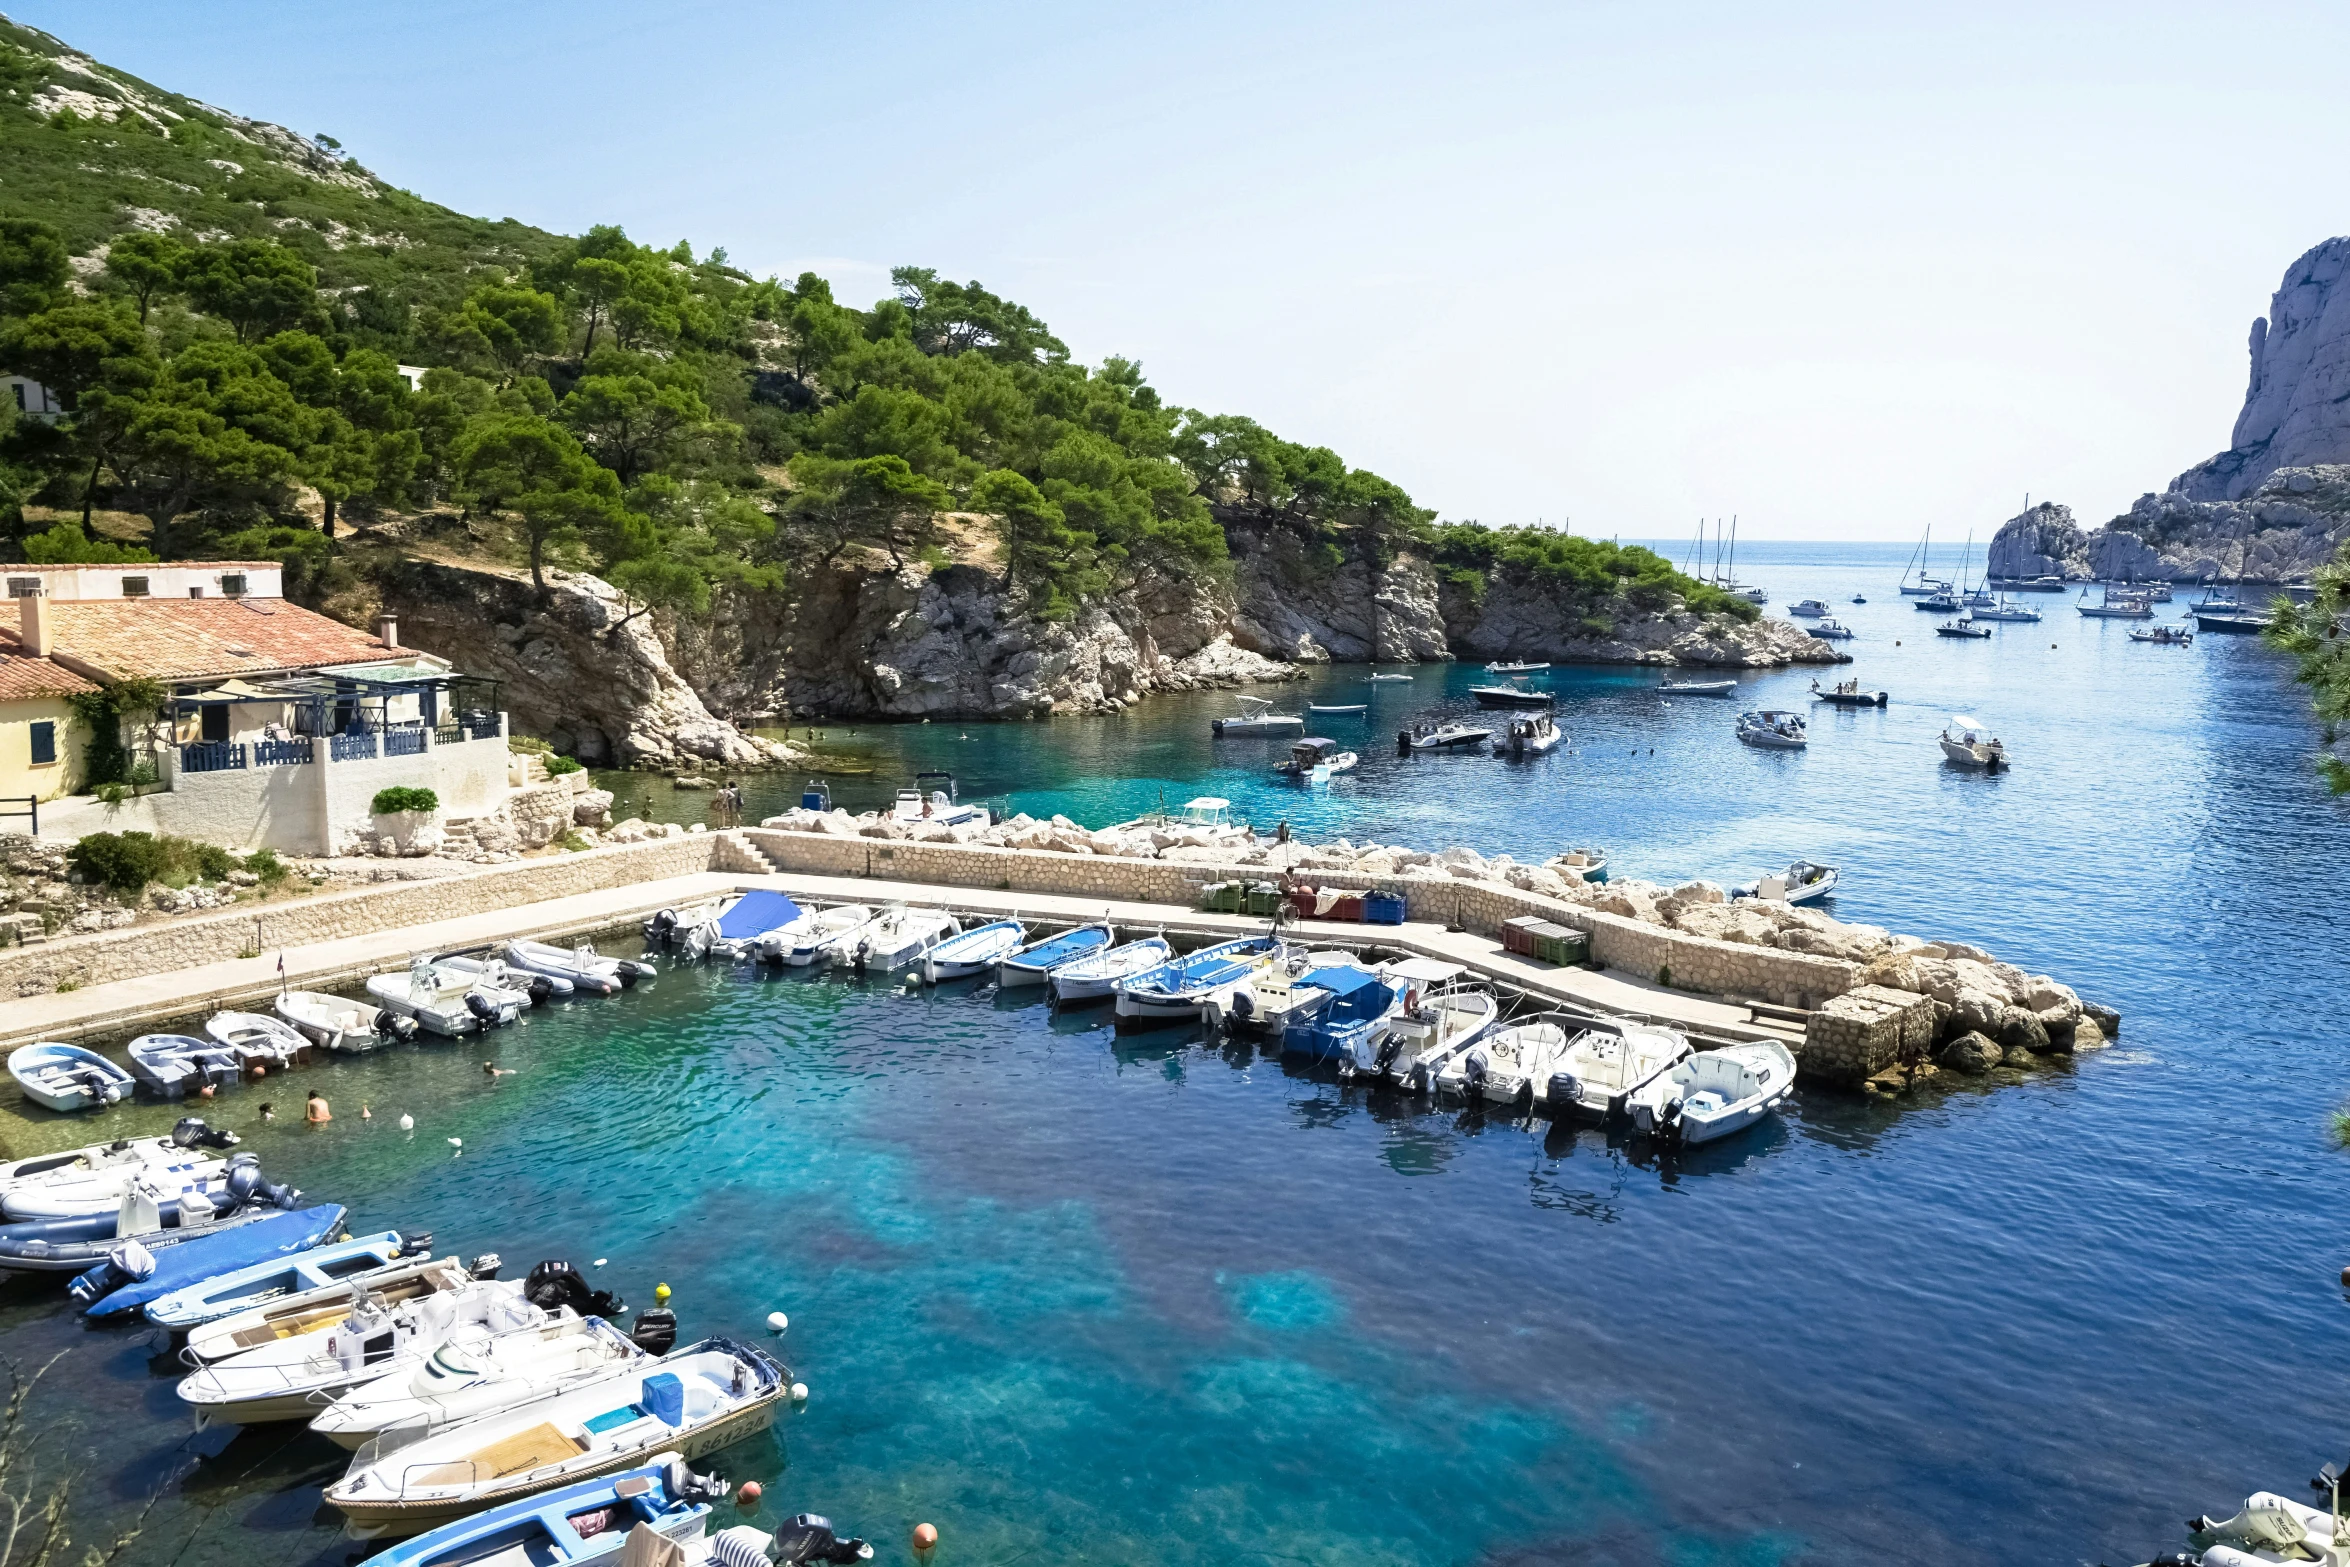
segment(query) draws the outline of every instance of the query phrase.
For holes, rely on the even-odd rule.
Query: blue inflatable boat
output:
[[[340,1227],[346,1212],[341,1205],[325,1204],[293,1212],[272,1213],[253,1222],[224,1226],[216,1233],[194,1233],[166,1250],[150,1254],[151,1271],[138,1278],[112,1256],[74,1280],[68,1291],[89,1317],[106,1317],[134,1311],[167,1294],[255,1264],[278,1261],[317,1246]]]

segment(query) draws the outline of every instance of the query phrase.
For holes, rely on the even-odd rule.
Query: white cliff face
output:
[[[2076,524],[2070,507],[2044,502],[2004,522],[1991,543],[1987,557],[1987,572],[1993,578],[2022,578],[2081,575],[2079,563],[2085,559],[2086,536]]]
[[[2170,490],[2191,501],[2234,501],[2252,494],[2278,469],[2350,462],[2350,287],[2344,284],[2350,268],[2350,238],[2337,237],[2315,247],[2292,264],[2273,298],[2268,317],[2254,321],[2250,339],[2250,379],[2245,401],[2232,434],[2230,448],[2174,479]]]

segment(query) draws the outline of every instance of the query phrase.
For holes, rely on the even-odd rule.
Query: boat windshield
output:
[[[1205,826],[1216,826],[1225,824],[1230,807],[1229,800],[1218,797],[1201,797],[1187,803],[1182,809],[1183,819],[1188,823]]]

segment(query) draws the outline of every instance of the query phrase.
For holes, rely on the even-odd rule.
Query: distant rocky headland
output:
[[[2266,315],[2251,324],[2249,387],[2227,449],[2175,477],[2164,491],[2145,494],[2126,513],[2085,531],[2062,504],[2037,505],[2004,523],[1990,547],[1988,571],[1999,578],[2059,576],[2072,580],[2283,583],[2303,580],[2350,540],[2350,285],[2350,237],[2336,237],[2310,250],[2288,268]]]

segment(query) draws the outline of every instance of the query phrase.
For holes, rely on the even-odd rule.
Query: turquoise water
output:
[[[2070,1066],[1894,1107],[1815,1093],[1745,1140],[1662,1163],[1611,1138],[1413,1106],[1170,1033],[1114,1040],[1105,1022],[969,986],[921,996],[839,980],[678,971],[617,1001],[554,1008],[487,1044],[421,1048],[313,1069],[339,1116],[327,1129],[255,1121],[252,1088],[220,1106],[275,1172],[352,1206],[355,1223],[431,1226],[443,1250],[573,1259],[641,1305],[667,1280],[688,1336],[793,1316],[781,1347],[814,1399],[716,1467],[770,1485],[764,1514],[824,1510],[901,1562],[915,1521],[941,1526],[939,1561],[1826,1563],[2127,1562],[2178,1544],[2177,1518],[2298,1480],[2340,1452],[2329,1397],[2350,1330],[2332,1215],[2344,1170],[2325,1123],[2346,1084],[2335,1001],[2349,948],[2336,918],[2350,819],[2310,781],[2301,699],[2267,653],[2244,641],[2142,648],[2048,600],[2043,634],[1952,646],[1891,593],[1892,565],[1752,562],[1777,599],[1867,591],[1855,674],[1895,692],[1887,712],[1820,716],[1808,755],[1751,753],[1727,738],[1738,703],[1661,706],[1635,674],[1560,674],[1579,751],[1532,764],[1391,755],[1401,717],[1460,703],[1466,672],[1423,673],[1350,784],[1305,796],[1261,776],[1274,745],[1204,739],[1215,695],[1048,727],[911,725],[857,737],[893,764],[953,757],[972,790],[1094,821],[1211,791],[1309,830],[1528,853],[1597,840],[1633,875],[1742,874],[1802,852],[1845,862],[1844,915],[1979,941],[2124,1010],[2122,1044]],[[317,1501],[339,1455],[292,1429],[192,1437],[135,1333],[82,1331],[40,1286],[0,1288],[0,1349],[24,1366],[68,1350],[30,1407],[54,1427],[36,1473],[76,1477],[77,1540],[153,1508],[126,1562],[343,1563],[350,1553]],[[1977,711],[2010,742],[2017,769],[1994,780],[1943,771],[1930,741],[1948,711]],[[150,1105],[113,1115],[93,1136],[169,1122]],[[1753,700],[1787,701],[1809,676],[1763,675]]]

